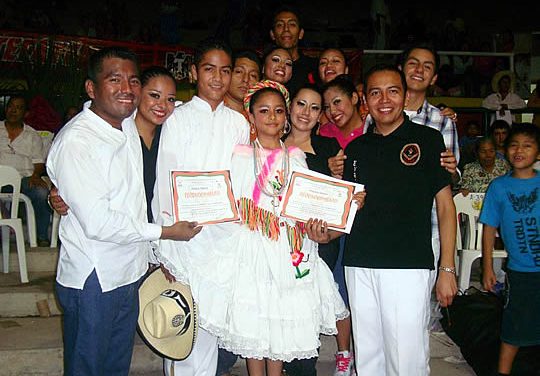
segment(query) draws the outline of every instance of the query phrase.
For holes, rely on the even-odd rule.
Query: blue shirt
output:
[[[511,172],[493,180],[488,189],[485,197],[479,221],[484,224],[494,227],[500,227],[501,234],[508,254],[508,268],[515,271],[526,272],[540,272],[540,233],[539,229],[540,217],[540,174],[537,173],[535,177],[527,179],[520,179],[512,177]]]

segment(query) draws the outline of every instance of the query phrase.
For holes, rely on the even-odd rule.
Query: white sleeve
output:
[[[43,154],[43,141],[42,139],[37,132],[33,132],[32,135],[32,150],[31,152],[32,164],[37,164],[44,163]]]
[[[501,106],[500,105],[500,100],[498,96],[495,93],[488,96],[484,99],[482,103],[482,107],[493,110],[499,110]]]
[[[157,240],[161,235],[161,227],[154,224],[147,223],[146,218],[141,220],[111,208],[109,197],[111,193],[105,179],[99,171],[93,151],[84,143],[71,140],[58,146],[56,153],[50,155],[47,167],[52,181],[58,188],[59,194],[70,208],[68,215],[74,215],[81,227],[86,237],[90,239],[120,244],[128,244],[133,242]]]
[[[507,105],[509,109],[518,109],[525,108],[527,105],[523,99],[516,94],[512,93],[511,92],[505,99],[503,103],[507,104]]]

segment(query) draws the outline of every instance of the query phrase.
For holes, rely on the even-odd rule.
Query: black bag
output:
[[[447,335],[459,346],[463,356],[467,362],[474,370],[478,376],[491,376],[496,374],[500,341],[500,333],[503,305],[502,298],[490,292],[483,292],[475,288],[471,287],[462,294],[457,295],[449,309],[442,309],[442,315],[441,324]]]
[[[446,309],[442,309],[441,324],[447,335],[459,346],[463,356],[467,362],[471,366],[478,376],[492,376],[497,374],[497,367],[500,344],[500,331],[502,322],[503,298],[490,292],[483,292],[473,287],[471,287],[462,294],[457,295],[454,299],[453,304]],[[540,376],[540,346],[521,347],[513,363],[512,376]]]

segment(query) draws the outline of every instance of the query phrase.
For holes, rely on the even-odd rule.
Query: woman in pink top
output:
[[[364,133],[364,122],[361,117],[358,110],[360,103],[360,98],[353,83],[347,75],[340,75],[323,86],[324,109],[329,122],[321,126],[320,133],[323,136],[336,138],[343,150],[351,141]]]

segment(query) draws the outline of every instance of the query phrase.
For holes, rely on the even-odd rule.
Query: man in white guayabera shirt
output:
[[[130,51],[116,46],[97,51],[89,58],[88,75],[84,88],[91,100],[80,114],[74,117],[57,136],[51,148],[47,163],[47,169],[49,176],[70,209],[60,222],[60,234],[61,246],[56,281],[57,296],[64,313],[64,375],[128,375],[139,308],[137,294],[139,283],[147,269],[150,242],[160,239],[189,240],[202,229],[192,222],[178,222],[166,227],[148,223],[141,162],[136,150],[140,149],[140,141],[123,132],[121,126],[134,121],[132,115],[140,100],[141,86],[136,56]]]

